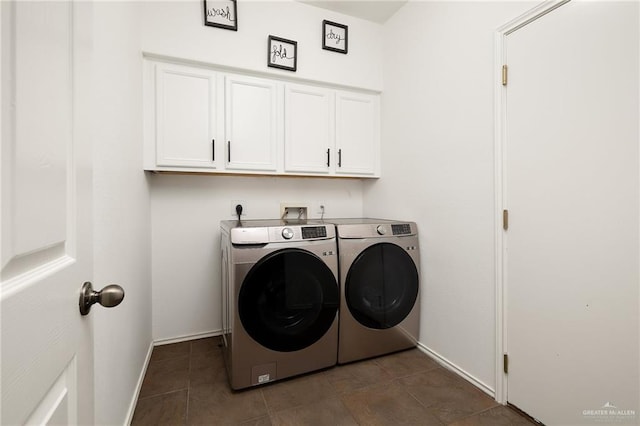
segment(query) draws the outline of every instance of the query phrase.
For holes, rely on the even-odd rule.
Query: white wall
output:
[[[219,221],[234,218],[231,214],[231,200],[246,200],[247,219],[278,218],[281,201],[323,201],[327,207],[327,216],[360,216],[362,212],[362,181],[346,179],[200,176],[153,175],[151,179],[153,312],[153,338],[157,341],[220,331],[220,308]],[[142,48],[145,52],[289,78],[311,80],[375,90],[382,89],[381,25],[291,1],[238,1],[238,32],[204,26],[202,0],[188,0],[176,2],[147,2],[142,4],[141,27]],[[298,41],[298,71],[294,73],[267,67],[267,38],[270,34]],[[345,55],[322,50],[322,19],[329,19],[349,26],[349,53]]]
[[[364,183],[364,215],[417,221],[421,237],[422,309],[420,342],[429,349],[465,371],[487,390],[495,389],[495,340],[494,201],[493,122],[494,30],[532,7],[532,3],[490,2],[410,2],[396,13],[384,26],[384,91],[382,97],[382,179]]]
[[[94,351],[95,363],[95,424],[126,424],[130,408],[151,342],[151,302],[149,200],[149,188],[142,166],[142,124],[141,61],[138,26],[140,17],[134,4],[123,2],[95,2],[94,7],[94,83],[95,107],[93,123],[94,136],[94,288],[99,289],[111,283],[117,283],[125,289],[125,300],[117,307],[108,310],[97,305],[91,312],[95,327]]]
[[[366,216],[416,220],[421,231],[422,308],[421,344],[467,372],[487,389],[495,389],[495,330],[493,208],[493,36],[495,29],[533,6],[533,2],[410,2],[383,26],[289,1],[275,2],[239,1],[239,32],[206,27],[202,23],[202,0],[178,2],[144,2],[137,17],[126,4],[119,5],[117,15],[100,2],[96,12],[97,48],[104,53],[100,75],[111,82],[97,87],[101,99],[110,99],[101,108],[106,119],[95,126],[102,132],[96,145],[96,286],[119,281],[128,291],[124,304],[111,312],[96,310],[96,369],[96,379],[97,423],[121,423],[124,398],[112,409],[99,404],[109,389],[128,389],[141,367],[143,346],[149,342],[149,317],[152,303],[154,340],[219,331],[219,220],[231,219],[231,200],[247,200],[248,218],[276,217],[281,201],[325,199],[328,217]],[[383,89],[382,179],[370,181],[284,178],[150,175],[151,209],[142,172],[139,90],[137,82],[140,53],[134,40],[139,25],[143,51],[259,72],[377,90]],[[266,46],[269,33],[299,41],[299,71],[295,73],[266,68]],[[329,19],[349,25],[350,36],[348,56],[321,50],[321,19]],[[150,301],[149,277],[143,265],[149,261],[147,240],[151,239],[153,293]],[[120,371],[118,363],[125,356],[135,360],[138,371]],[[109,360],[100,350],[110,346],[117,355]],[[147,224],[150,216],[151,238]]]
[[[169,339],[221,331],[220,235],[219,224],[220,220],[232,220],[232,200],[244,200],[248,219],[278,218],[281,202],[297,201],[308,202],[321,201],[325,204],[327,215],[334,217],[357,217],[362,215],[362,181],[351,179],[216,176],[199,176],[151,175],[151,182],[153,298],[153,340]]]
[[[382,90],[381,25],[289,0],[273,1],[238,1],[238,32],[203,26],[203,0],[175,1],[150,1],[145,3],[142,22],[142,48],[144,52],[159,54],[248,70],[284,76],[288,78],[305,79],[376,90]],[[297,41],[298,45],[297,73],[267,67],[267,37],[273,35]],[[327,19],[349,26],[348,55],[327,51],[322,49],[322,19]]]

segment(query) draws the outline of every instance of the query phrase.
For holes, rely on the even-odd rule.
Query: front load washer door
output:
[[[345,297],[350,313],[361,324],[372,329],[386,329],[396,326],[409,315],[417,299],[419,284],[418,271],[411,257],[399,246],[389,243],[377,243],[362,251],[354,261],[348,272],[345,285]]]
[[[274,252],[264,257],[252,267],[242,284],[238,299],[238,313],[244,329],[252,338],[263,346],[276,351],[289,352],[303,349],[318,341],[330,328],[335,321],[339,303],[339,293],[337,281],[331,270],[319,257],[305,250],[292,248]]]

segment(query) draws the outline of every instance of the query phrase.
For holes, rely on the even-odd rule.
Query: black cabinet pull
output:
[[[230,141],[228,141],[228,151],[227,149],[228,155],[228,162],[231,162],[231,156],[230,145]]]
[[[212,139],[212,162],[215,162],[215,139]]]
[[[338,152],[338,167],[341,167],[341,149],[339,149]]]
[[[328,168],[330,165],[330,149],[327,149],[327,162],[326,164]]]

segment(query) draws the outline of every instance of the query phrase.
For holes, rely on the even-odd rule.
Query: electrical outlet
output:
[[[235,218],[237,218],[236,207],[238,205],[242,205],[243,211],[242,209],[241,217],[245,218],[248,214],[248,210],[247,202],[244,200],[231,200],[230,207],[230,214]]]
[[[319,201],[314,204],[313,213],[318,217],[326,217],[327,211],[327,207],[326,203],[322,201]]]

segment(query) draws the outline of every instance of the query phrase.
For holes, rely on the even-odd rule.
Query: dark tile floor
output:
[[[531,425],[529,421],[507,407],[499,405],[491,398],[455,374],[441,367],[417,349],[402,352],[333,368],[247,390],[235,392],[228,385],[218,337],[209,338],[155,347],[142,387],[132,423],[136,425],[277,425],[456,425]]]

